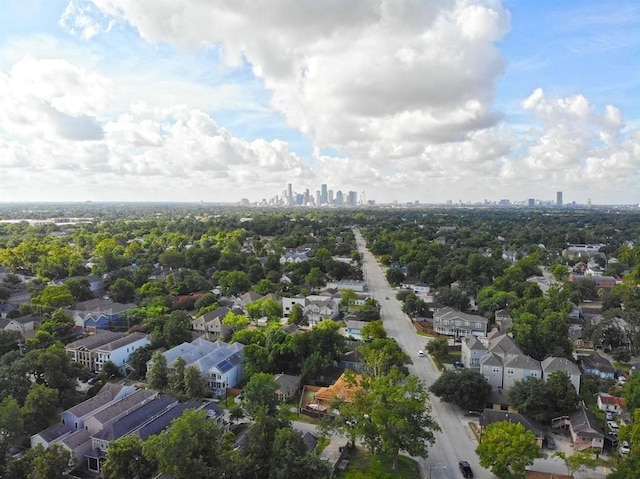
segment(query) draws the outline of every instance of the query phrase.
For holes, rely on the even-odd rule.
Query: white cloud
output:
[[[71,34],[79,37],[85,40],[89,40],[100,33],[105,33],[110,31],[114,24],[113,20],[110,20],[91,3],[70,1],[59,19],[59,23],[62,28]]]

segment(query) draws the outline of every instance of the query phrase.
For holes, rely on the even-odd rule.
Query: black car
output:
[[[470,479],[474,477],[472,470],[469,463],[465,461],[459,461],[459,467],[461,471],[464,478],[466,479]]]
[[[554,439],[549,435],[545,435],[544,440],[544,444],[546,448],[550,450],[554,450],[556,449],[556,445]]]

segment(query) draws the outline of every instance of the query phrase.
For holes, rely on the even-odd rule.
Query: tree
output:
[[[0,403],[0,474],[4,469],[8,454],[12,446],[19,444],[21,438],[24,432],[24,424],[22,412],[16,400],[10,396],[6,396]]]
[[[226,326],[231,330],[231,335],[241,330],[246,328],[249,324],[249,320],[246,316],[230,311],[223,317],[222,324]]]
[[[184,391],[188,398],[193,399],[200,399],[205,396],[207,389],[206,382],[197,366],[191,365],[184,369]]]
[[[25,425],[28,432],[32,434],[47,428],[56,417],[58,402],[58,391],[43,384],[33,383],[30,388],[26,398],[25,403],[22,409]]]
[[[147,379],[151,388],[162,390],[168,386],[168,367],[166,358],[161,352],[157,351],[152,355],[152,363],[147,373]]]
[[[318,288],[324,284],[324,275],[321,270],[317,267],[312,267],[308,274],[306,275],[305,280],[306,285],[313,290]]]
[[[231,421],[235,423],[238,420],[244,417],[244,413],[242,407],[236,404],[229,408],[229,417]]]
[[[330,476],[330,470],[328,464],[313,454],[307,452],[306,447],[302,439],[301,433],[290,428],[281,428],[276,431],[274,440],[271,447],[272,451],[270,462],[269,473],[268,479],[288,479],[293,478],[318,479],[324,479]]]
[[[429,388],[430,392],[437,396],[444,401],[454,404],[464,410],[478,410],[484,407],[486,399],[491,392],[491,386],[483,375],[478,371],[471,369],[464,369],[458,372],[456,371],[445,371],[441,375]]]
[[[67,286],[63,284],[63,285],[47,285],[42,292],[32,297],[31,304],[37,308],[44,308],[45,311],[48,311],[65,306],[69,306],[75,302],[75,298]]]
[[[169,388],[178,394],[182,394],[185,390],[185,376],[186,360],[182,356],[178,356],[173,363],[171,369],[168,374],[168,380]]]
[[[206,479],[212,477],[223,477],[228,474],[231,478],[236,465],[231,459],[232,454],[233,435],[213,420],[208,419],[205,412],[188,409],[163,432],[148,439],[143,446],[143,455],[147,460],[157,463],[160,471],[171,475],[176,479]]]
[[[373,339],[386,338],[387,334],[384,328],[382,320],[376,320],[367,323],[361,330],[361,335],[364,340]]]
[[[244,399],[243,400],[243,405],[247,413],[254,418],[260,415],[265,415],[272,416],[277,410],[278,400],[276,391],[278,390],[279,386],[272,375],[267,373],[256,373],[251,378],[243,390]]]
[[[568,455],[560,450],[553,455],[559,458],[564,462],[570,476],[574,476],[575,473],[585,469],[593,469],[598,466],[598,462],[591,450],[587,449],[586,450],[578,451],[571,455]]]
[[[355,291],[352,289],[345,289],[341,291],[340,296],[340,306],[344,308],[346,308],[352,304],[357,299],[357,295]]]
[[[640,469],[640,451],[632,451],[615,467],[617,468],[607,476],[607,479],[636,479],[638,476],[638,472]]]
[[[634,374],[626,383],[623,387],[622,391],[622,395],[625,400],[628,411],[632,414],[638,409],[640,409],[640,374]]]
[[[476,450],[482,467],[489,468],[494,474],[502,479],[518,479],[524,476],[526,467],[531,465],[538,456],[539,450],[534,434],[526,429],[522,424],[502,421],[486,426],[482,434],[481,441]]]
[[[77,279],[71,278],[64,283],[67,287],[74,297],[76,302],[80,302],[92,299],[95,297],[91,289],[89,282],[86,278]]]
[[[449,351],[448,346],[448,339],[440,337],[430,341],[426,344],[426,348],[429,354],[431,354],[438,362],[442,362],[448,355]]]
[[[132,479],[136,477],[145,478],[153,477],[156,467],[143,453],[143,442],[137,434],[128,434],[109,443],[106,460],[101,469],[104,479]]]
[[[353,398],[354,407],[358,414],[355,426],[355,435],[362,438],[368,449],[373,453],[386,453],[392,458],[393,470],[397,472],[399,451],[404,450],[411,456],[428,457],[428,446],[435,442],[434,431],[439,431],[439,426],[431,416],[428,404],[428,395],[421,381],[415,376],[403,376],[396,370],[392,370],[389,374],[376,377],[366,376],[357,384],[358,388]]]
[[[518,381],[509,389],[509,398],[520,412],[538,421],[547,421],[556,416],[569,414],[577,408],[579,401],[579,397],[568,375],[562,371],[553,371],[546,380],[534,377],[528,377],[522,381]]]
[[[305,320],[302,306],[296,303],[292,308],[289,316],[288,323],[291,324],[302,325]]]
[[[383,374],[387,374],[392,369],[397,369],[404,373],[408,373],[406,366],[410,361],[409,357],[404,352],[393,338],[388,338],[384,337],[374,339],[357,348],[358,352],[362,355],[364,363],[368,366],[370,371],[373,376],[377,376]]]
[[[122,277],[116,279],[109,289],[110,296],[115,302],[122,303],[129,303],[134,301],[135,297],[136,291],[134,283],[127,279]]]
[[[387,270],[385,275],[387,280],[391,285],[396,286],[400,285],[404,280],[405,276],[403,272],[396,268],[391,268]]]
[[[71,468],[73,457],[69,450],[59,444],[55,444],[46,449],[41,444],[37,444],[34,448],[29,449],[22,458],[12,461],[7,470],[7,477],[23,478],[28,479],[63,479],[67,477],[66,472]]]

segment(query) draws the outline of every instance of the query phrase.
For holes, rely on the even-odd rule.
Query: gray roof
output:
[[[105,406],[115,399],[119,393],[126,388],[130,390],[129,394],[134,392],[135,388],[122,384],[106,383],[95,396],[80,403],[67,410],[70,413],[76,417],[81,418],[92,412]]]
[[[63,438],[60,442],[66,445],[73,451],[81,445],[91,440],[88,430],[84,429],[80,429]]]
[[[503,362],[504,367],[532,370],[537,370],[541,371],[540,361],[534,359],[526,355],[522,354],[511,354],[504,357]]]
[[[135,332],[110,342],[96,349],[99,349],[103,351],[113,351],[123,347],[147,337],[147,335],[143,333],[139,332]]]
[[[603,437],[606,435],[600,425],[600,421],[586,408],[583,406],[569,416],[569,421],[570,419],[572,429],[577,433],[584,437]]]
[[[67,344],[65,349],[75,349],[84,348],[88,350],[93,350],[112,342],[122,338],[126,336],[126,333],[118,333],[102,330],[98,330],[96,333]]]
[[[175,419],[183,414],[186,409],[196,409],[201,405],[196,401],[190,401],[192,402],[181,403],[169,409],[166,413],[159,416],[137,429],[134,433],[140,437],[144,441],[151,436],[159,433],[163,430]]]
[[[483,366],[487,365],[492,366],[498,366],[502,367],[503,366],[502,357],[498,355],[495,353],[489,352],[489,353],[483,356],[480,360],[480,365]]]
[[[587,356],[583,356],[582,359],[583,366],[590,369],[596,369],[601,372],[606,373],[615,373],[615,369],[611,363],[607,359],[596,353]]]
[[[44,430],[36,434],[44,440],[49,443],[58,438],[74,430],[69,426],[65,424],[61,423],[57,423]]]
[[[563,371],[570,375],[580,375],[580,370],[578,366],[574,363],[566,358],[558,357],[548,357],[542,361],[541,365],[544,372],[548,374],[549,373],[557,371]]]
[[[501,334],[489,340],[489,345],[488,350],[495,353],[499,354],[503,356],[509,354],[522,354],[522,352],[511,337],[505,334]]]
[[[119,415],[134,408],[140,407],[145,401],[158,394],[156,391],[141,389],[110,405],[104,409],[96,413],[93,418],[102,424],[105,424],[117,417]]]
[[[284,374],[276,374],[275,379],[279,386],[278,390],[282,392],[287,392],[291,390],[299,388],[301,381],[301,376],[296,376]]]
[[[136,306],[133,304],[124,304],[115,302],[109,299],[96,298],[75,304],[74,306],[70,308],[71,311],[86,312],[94,312],[98,311],[112,314],[116,314],[130,309]]]
[[[481,350],[486,351],[487,349],[481,341],[475,336],[471,335],[472,336],[466,336],[464,339],[467,348],[471,350]]]
[[[114,423],[93,435],[94,438],[102,439],[110,441],[117,439],[132,432],[136,429],[165,412],[171,407],[178,404],[177,398],[169,396],[160,396],[143,405],[131,413],[114,422]]]
[[[460,319],[472,322],[481,322],[488,325],[488,319],[482,316],[470,314],[455,310],[450,307],[446,307],[441,310],[434,313],[434,318],[441,319],[447,319],[451,320]]]
[[[480,425],[485,427],[496,422],[500,422],[504,421],[522,424],[526,429],[530,431],[538,438],[544,437],[543,428],[539,425],[525,416],[518,413],[488,409],[485,408],[480,418]]]

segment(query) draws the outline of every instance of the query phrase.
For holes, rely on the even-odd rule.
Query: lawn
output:
[[[365,450],[361,448],[357,448],[349,457],[349,465],[346,471],[337,476],[341,479],[421,479],[420,468],[417,462],[410,458],[403,456],[399,456],[399,468],[397,472],[392,472],[391,457],[384,455],[378,455],[372,456]]]

